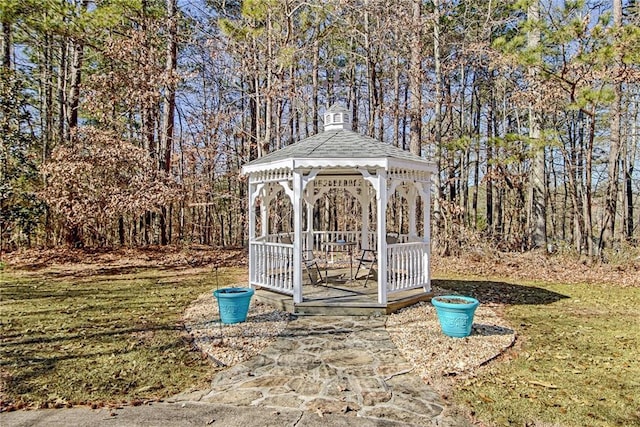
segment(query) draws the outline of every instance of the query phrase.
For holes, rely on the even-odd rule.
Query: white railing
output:
[[[263,243],[261,242],[276,243],[281,243],[283,238],[283,237],[288,236],[293,239],[293,233],[277,233],[275,234],[271,234],[263,236],[256,237],[253,242],[258,242]]]
[[[415,243],[406,243],[392,244],[387,246],[387,289],[388,293],[417,288],[425,286],[428,282],[429,260],[429,247],[428,243],[419,242]]]
[[[250,281],[251,285],[256,285],[268,288],[278,292],[293,295],[293,245],[284,243],[273,243],[264,241],[252,242],[250,245],[250,255],[253,267],[250,273]]]
[[[250,253],[252,267],[250,273],[250,281],[251,285],[261,286],[284,294],[293,295],[293,244],[279,242],[282,236],[274,235],[259,238],[250,243]],[[387,294],[426,286],[429,282],[429,244],[422,242],[387,244]],[[315,251],[322,253],[327,249],[322,245],[326,242],[334,242],[338,240],[357,241],[360,237],[358,232],[314,232],[312,244]],[[308,248],[310,233],[303,233],[304,249]],[[375,242],[375,235],[370,233],[369,239]]]
[[[344,241],[349,242],[358,242],[358,247],[362,247],[361,240],[361,231],[314,231],[313,234],[312,249],[317,252],[322,252],[326,251],[325,243],[330,242]],[[376,242],[376,232],[369,232],[368,235],[369,243],[368,248],[375,248]],[[309,247],[309,232],[304,232],[306,240],[305,249]]]
[[[330,242],[336,242],[341,240],[349,242],[358,242],[358,248],[364,247],[361,243],[361,231],[314,231],[311,233],[304,231],[302,232],[303,242],[302,250],[305,251],[311,249],[318,254],[326,251],[325,243]],[[286,236],[290,239],[294,238],[293,232],[284,232],[258,237],[253,241],[263,243],[281,243],[284,236]],[[377,233],[373,231],[368,233],[368,247],[375,249],[377,244]]]

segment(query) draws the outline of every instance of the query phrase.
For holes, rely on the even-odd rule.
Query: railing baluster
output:
[[[403,248],[403,258],[402,279],[401,288],[407,288],[409,284],[409,270],[410,252],[409,248]]]
[[[288,279],[288,289],[293,292],[293,248],[288,246],[287,251],[288,261],[289,268],[287,269]]]
[[[276,269],[275,267],[276,275],[275,273],[276,279],[276,286],[281,287],[282,287],[282,248],[278,246],[273,248],[275,253],[275,261]]]

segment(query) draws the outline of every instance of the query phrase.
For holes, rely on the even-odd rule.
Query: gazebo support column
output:
[[[314,241],[313,230],[313,215],[315,200],[313,197],[314,190],[314,186],[313,182],[309,182],[304,190],[305,197],[303,197],[304,203],[306,207],[306,216],[307,222],[305,231],[306,233],[305,243],[303,246],[303,250],[313,250]]]
[[[379,169],[377,173],[377,183],[376,187],[377,195],[377,244],[378,282],[378,304],[387,304],[387,253],[386,230],[387,187],[386,177],[386,173],[383,169]]]
[[[303,245],[303,250],[313,250],[314,239],[313,232],[313,210],[314,206],[312,204],[306,203],[307,211],[307,217],[306,236],[305,245]]]
[[[368,193],[362,193],[359,197],[359,202],[361,206],[362,217],[361,218],[361,249],[369,249],[369,205],[370,199]]]
[[[298,170],[293,170],[293,197],[292,202],[294,214],[294,228],[293,251],[293,294],[294,304],[303,302],[302,283],[302,210],[302,175]]]
[[[422,183],[420,193],[423,203],[423,242],[426,243],[426,250],[423,256],[423,270],[425,275],[426,275],[424,288],[425,292],[431,291],[430,261],[431,255],[430,226],[430,200],[431,196],[430,189],[430,182],[426,183]]]
[[[262,202],[260,207],[261,225],[261,236],[264,237],[269,234],[269,217],[268,213],[270,204],[273,198],[271,194],[271,189],[268,189],[262,199]]]
[[[249,284],[251,285],[252,280],[254,280],[256,275],[256,266],[255,253],[253,249],[252,243],[255,239],[256,223],[255,206],[256,194],[258,185],[251,183],[249,185],[248,203],[249,207],[249,249]]]
[[[409,218],[409,235],[410,239],[417,236],[416,216],[417,206],[417,192],[415,188],[411,187],[407,193],[408,206]]]
[[[315,190],[315,185],[313,181],[320,171],[319,169],[313,169],[305,176],[301,174],[301,186],[302,200],[307,208],[307,212],[306,239],[302,247],[302,250],[309,251],[314,251],[314,241],[313,214],[315,203],[321,195],[314,196]]]

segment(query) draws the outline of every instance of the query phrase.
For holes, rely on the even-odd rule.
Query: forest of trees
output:
[[[500,250],[561,249],[595,257],[639,243],[640,227],[640,3],[634,0],[589,1],[407,0],[0,0],[0,250],[64,245],[105,247],[196,243],[217,246],[241,246],[246,240],[246,179],[238,173],[244,163],[321,131],[320,115],[328,105],[340,100],[352,111],[354,129],[434,161],[438,168],[433,187],[433,249],[448,255],[476,243],[489,243]]]

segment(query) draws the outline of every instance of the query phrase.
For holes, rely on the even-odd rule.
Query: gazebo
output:
[[[365,251],[374,255],[377,266],[377,304],[386,306],[390,295],[403,291],[421,288],[424,293],[430,293],[430,200],[431,176],[436,167],[427,160],[396,147],[352,131],[348,109],[336,104],[324,113],[324,131],[245,164],[242,172],[249,180],[249,282],[251,287],[258,287],[293,297],[293,305],[303,303],[305,297],[304,268],[308,266],[309,255],[326,253],[326,246],[333,243],[350,245],[358,253]],[[359,211],[348,212],[349,219],[356,229],[320,229],[318,218],[319,200],[339,189],[359,203]],[[395,231],[393,240],[388,238],[387,218],[395,215],[396,211],[390,211],[389,202],[393,196],[396,208],[404,213],[401,228]],[[274,216],[286,216],[289,211],[290,220],[285,222],[289,229],[272,224]]]

